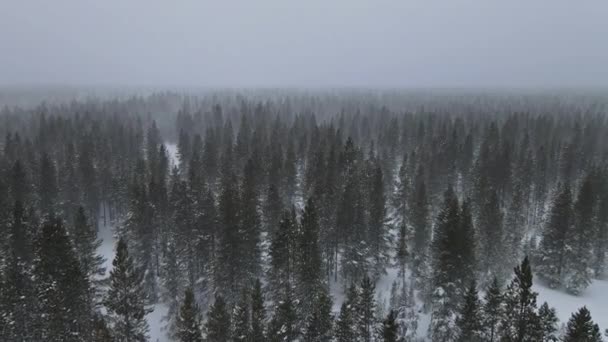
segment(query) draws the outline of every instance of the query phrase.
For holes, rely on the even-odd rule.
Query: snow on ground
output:
[[[583,306],[585,306],[589,309],[593,319],[600,327],[601,331],[608,328],[608,292],[608,281],[604,280],[594,280],[592,284],[579,296],[571,295],[560,290],[551,289],[540,284],[534,284],[533,289],[539,293],[537,300],[539,306],[546,301],[552,307],[556,309],[558,318],[560,319],[560,324],[566,324],[573,313]]]
[[[154,306],[154,311],[148,314],[147,318],[150,329],[149,334],[150,337],[149,342],[170,342],[170,340],[167,336],[165,329],[165,323],[163,319],[167,314],[169,308],[165,305],[160,303]]]

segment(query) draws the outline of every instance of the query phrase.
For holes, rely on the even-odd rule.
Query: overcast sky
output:
[[[608,0],[565,1],[557,0],[400,1],[396,0],[251,0],[247,1],[165,0],[0,0],[0,84],[42,85],[144,85],[149,86],[292,87],[555,87],[608,86]]]

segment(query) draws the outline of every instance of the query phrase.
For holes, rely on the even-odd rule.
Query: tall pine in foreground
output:
[[[91,311],[88,279],[82,270],[61,220],[51,217],[43,226],[36,242],[36,254],[34,266],[34,280],[36,287],[40,318],[40,325],[39,336],[34,340],[47,341],[86,341],[91,331],[92,312]]]
[[[177,327],[176,336],[179,342],[202,342],[203,340],[201,332],[201,325],[199,308],[195,301],[194,294],[189,287],[185,292],[184,300],[175,323]]]
[[[527,256],[525,257],[521,264],[514,269],[515,275],[504,294],[504,303],[505,313],[500,328],[500,341],[508,342],[512,342],[536,341],[536,337],[539,329],[538,318],[536,311],[537,306],[536,301],[537,293],[532,290],[533,279],[530,264]]]
[[[103,303],[107,309],[109,318],[109,322],[117,342],[143,342],[147,341],[149,328],[145,316],[152,311],[146,307],[146,302],[144,284],[144,274],[135,265],[129,254],[126,242],[122,238],[117,242],[116,255],[112,263],[113,267],[109,276],[110,287]]]
[[[251,342],[262,342],[266,341],[265,328],[266,315],[266,311],[264,305],[264,296],[262,292],[262,287],[259,278],[255,283],[254,288],[251,295]]]
[[[472,281],[465,294],[464,299],[459,316],[456,322],[458,330],[458,336],[456,340],[460,342],[471,342],[482,341],[482,324],[481,303],[479,299],[476,282]]]
[[[600,332],[599,326],[593,322],[590,312],[586,307],[582,307],[578,312],[574,313],[568,322],[566,333],[563,339],[564,342],[601,342],[602,338]]]
[[[596,198],[592,176],[588,174],[583,181],[573,206],[573,216],[572,225],[567,235],[566,262],[564,281],[567,290],[575,295],[579,294],[590,285],[593,274],[592,269],[592,248],[594,240],[596,236],[595,215]]]
[[[226,306],[226,303],[221,295],[216,295],[215,300],[208,313],[206,322],[204,328],[206,332],[206,342],[223,342],[228,341],[231,335],[231,322],[230,315]]]
[[[541,278],[548,282],[552,288],[556,288],[562,284],[566,263],[566,241],[569,229],[572,222],[572,198],[569,185],[565,185],[559,191],[553,202],[550,212],[548,222],[543,232],[540,247],[540,254],[538,262],[538,273]]]

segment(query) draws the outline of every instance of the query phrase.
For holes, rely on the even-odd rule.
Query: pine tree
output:
[[[41,320],[41,328],[37,340],[54,341],[85,341],[90,333],[92,313],[89,300],[90,296],[88,279],[82,270],[61,220],[56,218],[50,218],[42,227],[36,243],[36,256],[34,268],[34,277]]]
[[[431,240],[431,228],[429,224],[429,206],[426,187],[424,180],[424,171],[420,167],[415,181],[415,186],[410,203],[410,221],[414,231],[413,238],[412,252],[413,258],[413,276],[417,278],[426,271],[426,259],[428,255],[427,249]]]
[[[337,342],[351,342],[355,340],[355,334],[353,330],[354,320],[353,311],[349,303],[345,301],[342,305],[338,319],[336,324],[336,328],[335,337]]]
[[[495,276],[487,290],[484,298],[482,327],[483,325],[485,332],[485,340],[489,342],[493,342],[498,340],[497,332],[504,313],[503,312],[503,297],[498,280]]]
[[[102,241],[97,238],[97,229],[89,223],[84,209],[81,205],[77,211],[74,218],[73,239],[74,247],[80,262],[83,271],[92,287],[92,292],[95,297],[100,296],[101,284],[99,277],[104,275],[106,270],[103,266],[105,258],[96,252],[101,245]]]
[[[304,341],[309,342],[329,342],[332,338],[332,327],[333,319],[331,311],[332,309],[332,301],[325,291],[319,291],[316,296],[312,312],[308,317],[305,330]]]
[[[53,161],[47,153],[44,153],[40,163],[40,174],[38,187],[39,191],[40,203],[39,205],[41,210],[44,214],[50,214],[54,212],[59,190],[58,190],[56,170]]]
[[[551,287],[555,288],[561,285],[563,280],[566,260],[566,241],[568,232],[572,223],[572,202],[570,188],[567,184],[560,189],[558,194],[555,198],[549,216],[548,222],[543,232],[540,248],[540,255],[538,269],[539,276],[548,282]]]
[[[573,224],[567,234],[566,249],[566,264],[564,273],[564,284],[568,291],[576,295],[580,294],[591,282],[592,272],[592,248],[596,230],[595,225],[595,219],[596,197],[593,187],[594,187],[592,175],[587,175],[584,179],[573,207]]]
[[[384,342],[398,342],[398,327],[396,321],[396,314],[394,310],[390,310],[389,314],[387,316],[383,322],[382,329],[382,337]]]
[[[386,272],[386,267],[389,259],[388,252],[388,247],[389,237],[386,224],[386,200],[384,190],[384,178],[382,168],[376,161],[371,177],[371,184],[369,192],[369,213],[367,239],[370,243],[369,256],[372,261],[371,269],[373,279],[377,279]]]
[[[275,299],[281,298],[286,288],[294,282],[295,265],[296,261],[295,248],[297,233],[295,210],[290,211],[284,211],[281,219],[280,226],[274,232],[271,238],[269,252],[270,256],[269,283],[272,294]]]
[[[206,334],[206,342],[224,342],[228,341],[231,335],[231,329],[230,331],[231,324],[230,315],[227,309],[225,301],[221,295],[216,295],[215,300],[208,313],[207,320],[204,326]]]
[[[116,341],[123,342],[139,341],[146,342],[149,328],[145,316],[152,311],[146,307],[146,300],[143,280],[144,274],[135,265],[133,260],[129,255],[126,242],[122,238],[117,242],[116,255],[112,263],[113,267],[109,276],[110,287],[103,303],[107,309],[110,326],[115,335]]]
[[[476,281],[472,281],[465,295],[456,324],[458,331],[458,336],[455,341],[464,342],[469,342],[482,341],[482,324],[481,303],[478,296]]]
[[[363,341],[368,342],[372,340],[374,332],[375,318],[375,310],[376,306],[375,299],[375,285],[369,277],[365,276],[361,282],[361,291],[356,309],[358,318],[357,327],[358,325],[358,334],[362,339]]]
[[[0,300],[0,324],[4,327],[0,329],[0,338],[9,341],[21,339],[29,341],[33,338],[32,334],[38,330],[37,321],[32,315],[37,312],[35,286],[36,284],[32,282],[32,268],[31,243],[29,237],[29,228],[30,224],[25,214],[21,202],[17,201],[14,206],[12,219],[2,220],[5,226],[0,229],[7,230],[6,245],[0,255]]]
[[[502,214],[500,210],[500,205],[498,195],[496,191],[491,191],[488,195],[483,197],[483,202],[480,206],[480,213],[477,221],[480,234],[479,238],[480,242],[480,257],[479,255],[481,273],[484,278],[484,283],[490,280],[494,271],[503,264],[502,259],[504,254],[502,250],[502,244],[497,242],[503,240]]]
[[[536,311],[536,298],[538,294],[532,290],[532,274],[529,261],[526,256],[520,265],[514,269],[515,275],[504,294],[504,316],[500,328],[501,341],[509,342],[514,341],[519,342],[536,341],[536,335],[539,329],[538,318]]]
[[[550,307],[545,301],[540,307],[538,311],[538,314],[540,326],[540,334],[543,342],[557,342],[558,338],[556,337],[558,318],[557,318],[555,309]]]
[[[599,326],[593,322],[589,311],[586,307],[582,307],[579,311],[573,314],[567,324],[566,333],[563,339],[564,342],[600,342],[603,340],[600,333]]]
[[[176,318],[176,336],[179,342],[202,342],[203,340],[201,332],[201,324],[199,308],[196,303],[192,289],[186,289],[183,303]]]
[[[308,317],[312,311],[312,306],[318,293],[323,291],[321,255],[318,244],[319,236],[319,225],[317,211],[314,201],[310,198],[307,202],[301,220],[301,232],[298,236],[297,265],[297,271],[298,279],[296,283],[298,288],[298,298],[300,302],[300,313],[301,317]]]
[[[401,224],[399,232],[397,247],[396,255],[395,256],[397,263],[399,267],[399,275],[403,281],[405,280],[406,268],[406,264],[408,260],[409,255],[407,245],[407,227],[405,222]]]
[[[232,341],[237,342],[243,342],[247,341],[251,334],[250,321],[250,315],[249,300],[247,291],[243,290],[240,299],[234,307],[232,317],[233,318]]]
[[[300,335],[297,328],[298,322],[296,312],[290,291],[286,291],[285,295],[281,299],[276,307],[273,317],[269,325],[268,340],[272,342],[281,342],[294,341]]]
[[[93,318],[92,327],[92,331],[91,342],[113,342],[115,341],[111,331],[109,329],[103,316],[98,314]]]
[[[262,291],[262,287],[259,278],[254,285],[254,289],[251,296],[251,342],[262,342],[266,341],[265,332],[265,328],[266,314],[264,304],[264,297]]]

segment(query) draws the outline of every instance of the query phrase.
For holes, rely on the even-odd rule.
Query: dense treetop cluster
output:
[[[150,333],[146,317],[158,302],[170,308],[164,322],[168,336],[174,341],[418,341],[601,341],[600,331],[586,308],[581,308],[561,330],[551,303],[537,304],[532,279],[579,296],[594,280],[606,277],[608,241],[608,99],[589,95],[536,93],[366,92],[267,91],[237,93],[228,91],[198,96],[166,93],[119,99],[77,101],[0,109],[0,322],[0,341],[147,341]],[[397,274],[387,304],[375,289],[377,283],[395,269]],[[113,228],[115,256],[101,255],[100,231]],[[417,326],[422,315],[430,317],[428,330]]]

